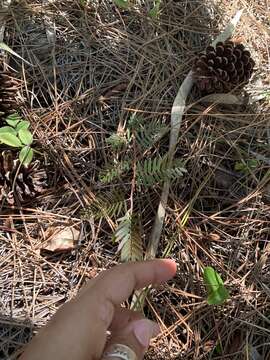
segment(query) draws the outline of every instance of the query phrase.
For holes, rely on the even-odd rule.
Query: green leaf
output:
[[[161,2],[161,0],[156,0],[154,1],[154,5],[153,7],[149,12],[149,16],[153,18],[157,18],[159,13]]]
[[[19,130],[18,134],[20,139],[24,145],[30,145],[33,141],[33,136],[29,130],[27,129],[23,129]]]
[[[142,240],[140,234],[139,228],[135,220],[128,211],[125,216],[117,220],[119,224],[114,234],[113,238],[114,242],[118,242],[118,250],[120,253],[121,261],[125,262],[130,261],[138,261],[143,259],[143,251]]]
[[[15,128],[17,124],[21,122],[22,120],[18,114],[16,113],[12,113],[14,114],[10,114],[5,120],[8,124],[9,125]]]
[[[16,130],[12,127],[8,126],[4,126],[0,128],[0,133],[7,133],[12,134],[16,136],[17,134]]]
[[[10,133],[0,133],[0,142],[9,146],[14,147],[21,147],[22,145],[21,141],[14,135]]]
[[[26,146],[22,148],[19,154],[19,159],[22,164],[26,165],[26,166],[30,164],[33,158],[33,149],[28,146]]]
[[[242,171],[246,169],[245,163],[244,165],[242,162],[236,162],[234,166],[234,170],[237,171]]]
[[[207,291],[208,294],[207,301],[209,305],[217,305],[222,304],[227,300],[229,296],[229,292],[228,291],[224,286],[223,280],[222,279],[218,273],[211,267],[206,267],[204,270],[203,277],[204,281]]]
[[[183,161],[180,159],[175,159],[170,165],[167,157],[156,156],[154,159],[149,158],[145,159],[143,163],[138,161],[137,165],[137,169],[136,180],[138,185],[142,185],[147,187],[156,185],[161,183],[169,179],[173,181],[178,180],[186,172]]]
[[[81,215],[83,219],[91,219],[92,216],[96,219],[109,218],[114,217],[118,218],[124,212],[126,212],[125,207],[126,209],[126,201],[124,192],[116,189],[111,189],[113,190],[105,192],[103,191],[95,195],[95,199],[88,205],[82,210]]]
[[[124,161],[114,164],[109,164],[109,167],[105,168],[106,169],[101,169],[99,176],[99,180],[103,183],[109,183],[117,179],[119,179],[119,177],[123,176],[124,173],[130,170],[131,166],[131,161],[127,160],[122,160]]]
[[[7,45],[5,43],[1,42],[0,43],[0,49],[1,49],[8,52],[13,55],[19,58],[25,62],[29,65],[31,65],[31,66],[33,65],[24,59],[18,54]]]
[[[222,355],[222,346],[220,341],[219,341],[214,349],[214,350],[217,354]]]
[[[143,151],[152,147],[158,142],[160,141],[165,134],[169,132],[169,127],[166,125],[160,122],[160,121],[155,120],[144,124],[137,124],[137,129],[134,129],[135,136],[136,140]]]
[[[250,160],[246,160],[246,162],[242,161],[236,162],[234,166],[235,171],[237,171],[245,173],[249,173],[250,170],[254,170],[258,167],[259,163],[256,159],[248,159]]]
[[[255,159],[251,159],[247,161],[248,168],[249,166],[250,168],[251,169],[256,169],[259,164],[259,162]]]
[[[223,281],[219,274],[211,267],[206,267],[204,270],[203,276],[205,284],[206,287],[208,292],[216,291],[217,290],[219,286],[223,285]]]
[[[113,150],[117,150],[121,148],[126,144],[126,140],[125,137],[115,133],[113,133],[110,137],[106,139],[106,142],[111,146]]]
[[[25,120],[20,121],[17,125],[16,128],[17,132],[18,131],[22,129],[28,129],[30,125],[30,122]]]
[[[126,9],[128,9],[130,5],[128,0],[114,0],[115,5],[116,5],[121,8]]]
[[[220,305],[224,303],[228,298],[229,297],[229,293],[227,289],[223,286],[224,287],[220,287],[217,291],[213,292],[212,293],[208,295],[207,300],[208,304],[211,305]]]

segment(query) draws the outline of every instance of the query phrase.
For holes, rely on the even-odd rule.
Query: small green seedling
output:
[[[207,267],[204,269],[203,276],[204,282],[206,287],[208,296],[207,297],[207,301],[209,305],[218,305],[222,304],[229,298],[229,294],[228,290],[224,287],[224,284],[222,279],[218,273],[211,267]]]
[[[7,52],[17,57],[29,65],[33,66],[32,64],[25,60],[18,54],[7,45],[5,43],[1,42],[0,43],[0,50],[6,51]]]
[[[160,10],[161,0],[154,0],[154,4],[153,8],[149,11],[149,16],[152,18],[157,18]]]
[[[250,160],[246,160],[246,162],[244,162],[240,161],[235,163],[234,170],[237,171],[241,172],[245,174],[248,174],[250,170],[254,170],[258,167],[259,163],[256,159],[248,159]]]
[[[113,133],[111,136],[106,139],[106,143],[110,145],[113,148],[111,149],[117,150],[121,149],[127,142],[125,137],[121,135],[116,134],[118,133]]]
[[[15,113],[8,116],[5,121],[9,126],[4,126],[0,128],[0,143],[10,146],[10,147],[21,148],[19,155],[19,159],[22,164],[26,165],[26,166],[30,164],[33,158],[33,150],[31,147],[33,140],[33,135],[29,130],[30,122],[24,120],[20,118],[18,114]]]
[[[116,5],[121,8],[126,9],[128,9],[130,5],[129,0],[114,0],[115,5]]]

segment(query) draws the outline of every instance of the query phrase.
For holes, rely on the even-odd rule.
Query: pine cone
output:
[[[15,111],[18,107],[16,96],[19,87],[20,81],[14,77],[10,71],[6,71],[3,69],[3,65],[1,63],[0,68],[0,126],[1,124],[1,120],[6,117],[11,113]]]
[[[20,205],[27,200],[33,198],[45,190],[47,177],[45,170],[39,168],[39,162],[37,161],[33,162],[27,167],[21,164],[12,151],[8,150],[0,153],[0,202],[6,201],[10,205]]]
[[[217,43],[216,47],[208,46],[206,50],[206,54],[199,54],[194,63],[193,68],[194,78],[196,83],[201,91],[206,94],[215,93],[223,93],[230,92],[234,89],[241,90],[248,82],[253,72],[255,62],[251,57],[250,51],[246,50],[243,44],[236,44],[231,41],[226,41],[225,43],[221,42]]]

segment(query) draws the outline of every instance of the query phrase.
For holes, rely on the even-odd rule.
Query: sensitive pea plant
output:
[[[8,116],[5,121],[6,121],[7,125],[0,128],[0,144],[4,144],[8,146],[20,149],[19,156],[20,162],[26,166],[30,164],[33,158],[33,150],[31,147],[33,140],[33,136],[29,129],[30,122],[22,119],[17,113],[15,113]]]
[[[127,0],[114,0],[114,3],[119,7],[125,9],[129,8],[130,4],[131,3]]]
[[[203,277],[207,292],[207,301],[209,305],[218,305],[222,304],[227,300],[229,296],[229,292],[228,291],[225,287],[222,279],[220,275],[211,267],[206,267],[203,273]]]
[[[240,161],[236,162],[234,167],[235,171],[242,172],[242,173],[247,174],[251,171],[256,169],[257,168],[259,164],[258,160],[254,159],[249,159],[244,162],[245,161]]]

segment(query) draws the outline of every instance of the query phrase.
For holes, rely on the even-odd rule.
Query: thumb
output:
[[[112,336],[105,350],[103,360],[111,360],[113,359],[118,360],[117,356],[114,357],[108,356],[113,348],[115,344],[119,344],[128,346],[129,348],[133,350],[137,357],[137,360],[143,359],[144,354],[148,348],[151,339],[159,334],[160,330],[158,325],[154,322],[150,320],[146,319],[131,321],[127,326],[122,329],[120,329],[116,332],[112,333]]]

